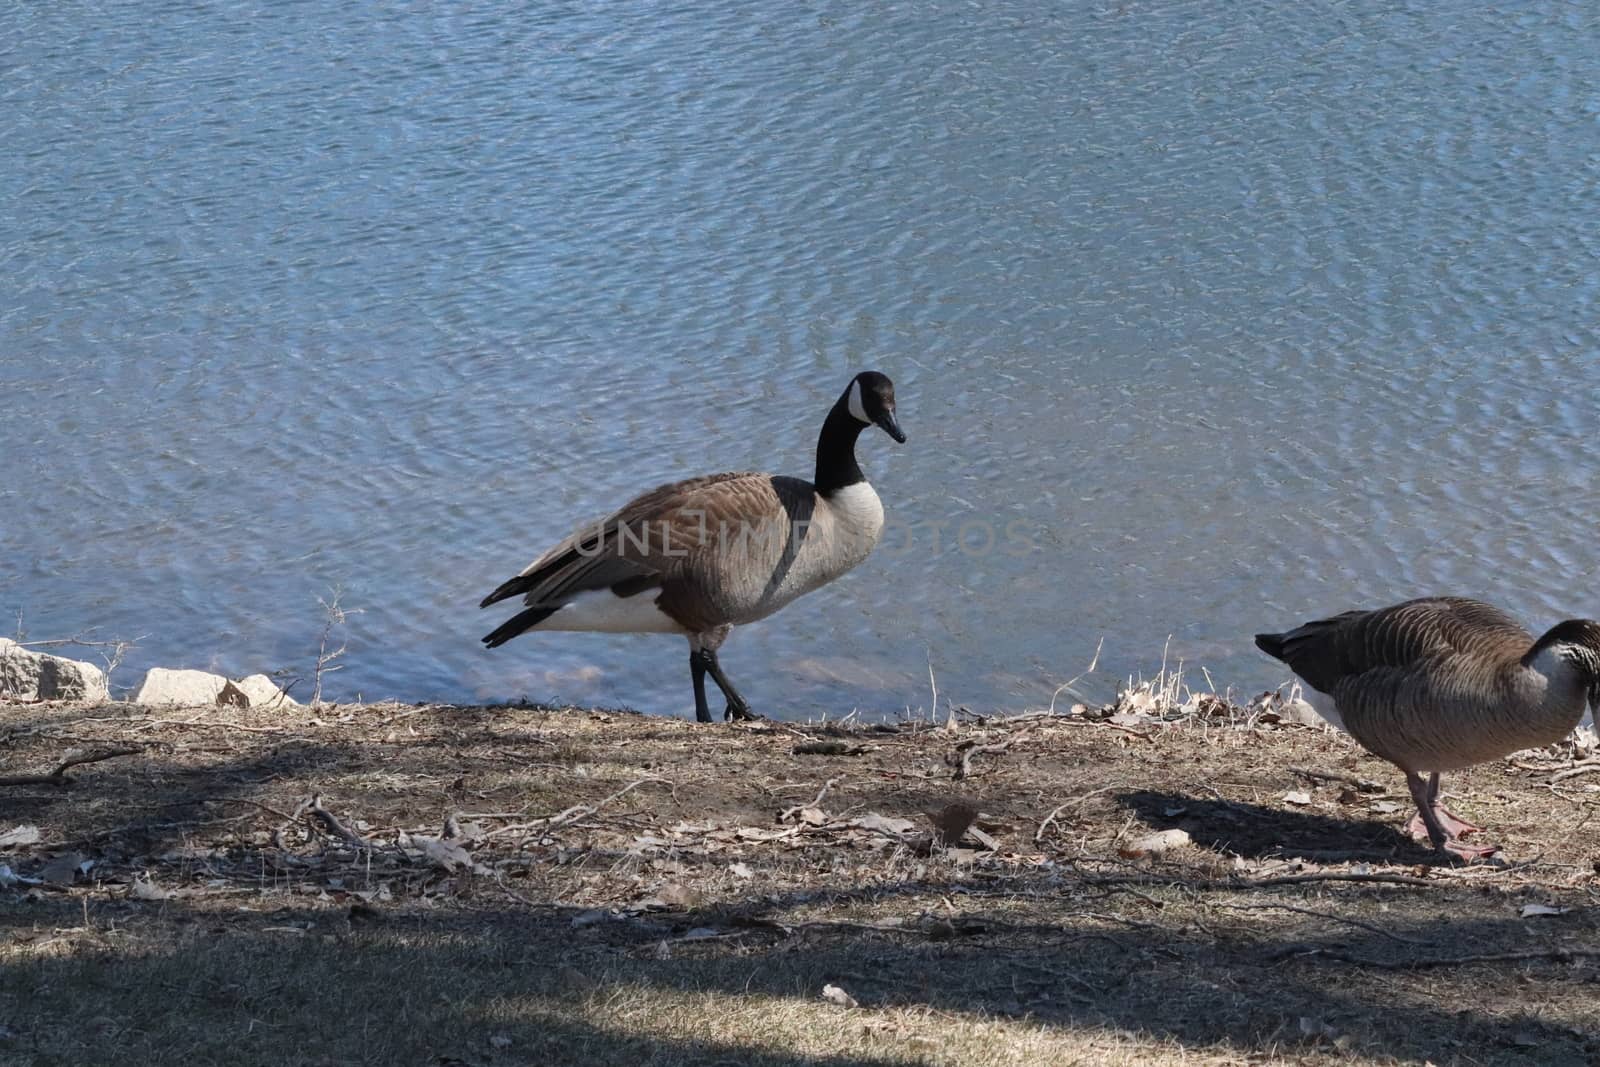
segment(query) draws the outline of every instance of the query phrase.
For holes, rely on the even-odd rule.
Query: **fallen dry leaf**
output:
[[[1308,792],[1295,790],[1287,792],[1283,797],[1284,802],[1293,805],[1301,806],[1308,805],[1312,802],[1312,797]]]
[[[468,851],[455,841],[413,835],[411,839],[412,846],[420,846],[426,859],[435,866],[447,871],[458,869],[481,870]]]
[[[699,899],[697,894],[680,883],[671,882],[663,885],[652,894],[630,904],[627,909],[631,912],[656,911],[688,909],[696,905]]]
[[[735,877],[743,879],[748,879],[753,877],[753,870],[746,864],[742,862],[736,862],[729,865],[729,870]]]
[[[832,984],[825,984],[822,989],[821,994],[824,999],[846,1008],[856,1008],[860,1005],[851,995],[841,988]]]
[[[64,853],[54,856],[38,873],[38,878],[48,884],[68,886],[72,885],[85,862],[84,857],[76,853]]]
[[[40,840],[40,832],[36,826],[23,824],[0,833],[0,847],[16,847],[34,844]]]
[[[663,901],[672,906],[687,907],[693,906],[698,900],[698,895],[682,884],[674,882],[665,884],[657,891],[656,896]]]
[[[1522,906],[1520,910],[1520,917],[1525,918],[1532,917],[1555,916],[1567,914],[1571,909],[1567,907],[1552,906],[1536,903],[1530,903]]]
[[[916,827],[912,820],[885,816],[875,813],[870,813],[851,821],[853,827],[865,830],[885,833],[891,836],[900,836],[911,831]]]
[[[150,901],[161,901],[173,898],[175,894],[171,891],[158,887],[144,875],[137,875],[131,884],[131,896],[136,899]]]
[[[1148,835],[1118,849],[1120,857],[1130,859],[1157,856],[1171,850],[1191,843],[1191,836],[1183,829],[1168,829]]]
[[[828,815],[819,807],[807,805],[800,808],[791,815],[791,819],[806,825],[817,826],[825,825],[829,820]]]

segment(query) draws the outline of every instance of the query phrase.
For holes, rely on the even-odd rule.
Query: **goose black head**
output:
[[[876,425],[897,442],[904,443],[907,439],[896,420],[894,384],[886,375],[873,371],[865,371],[856,376],[847,390],[845,398],[849,414],[863,424]]]
[[[1600,706],[1600,622],[1586,619],[1570,619],[1557,624],[1539,638],[1524,659],[1524,663],[1532,664],[1543,655],[1552,654],[1579,672],[1586,680],[1591,705]]]

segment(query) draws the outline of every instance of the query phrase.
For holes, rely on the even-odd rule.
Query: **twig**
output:
[[[661,783],[672,784],[667,778],[648,776],[637,780],[593,804],[572,806],[552,816],[523,823],[508,824],[484,834],[485,839],[513,832],[537,829],[543,830],[547,833],[569,825],[583,818],[595,814],[602,808],[620,798],[639,786],[648,783]]]
[[[314,797],[306,797],[300,801],[293,813],[285,816],[283,823],[273,831],[272,840],[275,847],[284,852],[291,851],[283,836],[290,826],[298,822],[303,814],[311,807]]]
[[[1285,876],[1256,880],[1243,880],[1232,883],[1217,883],[1218,887],[1233,886],[1244,888],[1258,888],[1319,882],[1358,882],[1405,885],[1431,888],[1441,884],[1438,880],[1411,876],[1374,873],[1323,873]]]
[[[1361,928],[1398,942],[1417,945],[1425,945],[1429,942],[1396,934],[1370,923],[1338,915],[1292,905],[1274,902],[1261,902],[1249,904],[1238,904],[1218,903],[1216,906],[1232,910],[1251,911],[1265,908],[1292,912],[1329,920]]]
[[[1373,793],[1383,793],[1387,791],[1385,786],[1377,782],[1342,773],[1297,766],[1288,767],[1290,772],[1313,781],[1335,782],[1350,785],[1360,792]]]
[[[819,808],[828,791],[841,780],[839,776],[827,780],[819,790],[812,801],[808,804],[795,805],[780,812],[779,822],[787,821],[807,807]]]
[[[249,798],[241,797],[216,797],[203,799],[201,803],[240,803],[252,806],[280,817],[287,824],[294,822],[309,804],[309,800],[302,803],[300,811],[293,815],[284,812],[277,808]]]
[[[198,820],[185,820],[162,823],[129,825],[95,832],[74,838],[45,843],[36,843],[33,847],[39,851],[59,850],[72,846],[133,834],[150,834],[178,829],[187,830],[207,826],[225,826],[241,822],[252,817],[247,814],[222,818]]]
[[[1600,958],[1600,950],[1592,950],[1557,948],[1514,952],[1476,954],[1401,960],[1379,960],[1350,955],[1339,951],[1307,946],[1307,951],[1302,954],[1305,958],[1317,958],[1377,969],[1394,970],[1414,970],[1485,963],[1524,962],[1535,961],[1570,962],[1581,959]],[[1291,949],[1280,952],[1280,958],[1295,954]]]
[[[1600,772],[1600,761],[1586,761],[1575,765],[1569,769],[1561,771],[1552,775],[1550,780],[1552,784],[1568,779],[1592,773]]]
[[[1322,882],[1347,882],[1389,884],[1433,888],[1446,884],[1443,880],[1379,873],[1356,873],[1328,872],[1254,879],[1226,879],[1196,880],[1132,875],[1128,876],[1084,874],[1082,878],[1083,884],[1093,886],[1117,886],[1127,884],[1181,887],[1198,891],[1233,891]]]
[[[39,775],[26,775],[0,776],[0,786],[16,786],[39,785],[66,786],[73,780],[66,777],[65,772],[71,768],[99,762],[118,757],[142,753],[145,749],[141,746],[110,749],[69,758],[47,774]]]
[[[953,777],[957,780],[965,779],[972,774],[971,761],[972,757],[979,754],[997,754],[1005,751],[1023,735],[1019,734],[1008,738],[1003,742],[985,745],[970,741],[959,743],[949,762],[957,762],[955,756],[959,753],[959,759]]]
[[[1057,687],[1052,694],[1049,706],[1042,714],[1047,717],[1054,717],[1056,702],[1061,692],[1066,691],[1086,704],[1088,700],[1075,688],[1075,684],[1085,676],[1094,672],[1103,649],[1104,637],[1102,636],[1097,644],[1096,652],[1085,671]]]
[[[861,744],[852,744],[841,741],[812,741],[796,744],[791,750],[792,755],[834,755],[845,756],[858,755],[871,751],[872,746]]]
[[[102,718],[81,721],[112,721],[138,725],[138,729],[159,725],[168,726],[187,726],[201,728],[235,730],[248,732],[280,734],[287,731],[276,727],[260,727],[228,722],[196,720],[144,719],[118,719]]]
[[[1069,807],[1080,806],[1088,800],[1117,788],[1117,786],[1105,786],[1062,803],[1052,810],[1041,822],[1034,836],[1035,843],[1042,843],[1044,833],[1047,827],[1064,811]]]
[[[333,814],[322,805],[321,794],[313,796],[309,810],[327,830],[355,847],[362,849],[371,849],[373,845],[364,838],[347,827]]]
[[[1128,726],[1106,721],[1095,723],[1085,722],[1086,725],[1095,725],[1112,729],[1127,733],[1147,741],[1154,741],[1154,735]]]
[[[325,622],[320,638],[319,650],[314,669],[314,687],[310,703],[314,708],[321,705],[323,676],[343,669],[344,665],[336,663],[347,651],[348,641],[342,641],[337,648],[329,650],[330,640],[335,627],[343,626],[350,615],[363,614],[362,609],[346,609],[339,604],[344,589],[336,584],[331,591],[331,601],[318,596],[318,603],[324,608]]]

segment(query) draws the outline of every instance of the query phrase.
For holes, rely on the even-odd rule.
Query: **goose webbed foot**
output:
[[[748,705],[741,701],[736,703],[731,700],[726,707],[724,717],[726,721],[748,721],[752,722],[767,721],[765,716],[755,713]]]
[[[1435,805],[1432,810],[1434,815],[1447,838],[1454,839],[1469,834],[1482,832],[1483,828],[1462,819],[1442,805]],[[1407,831],[1413,839],[1420,842],[1432,838],[1420,813],[1413,816],[1407,826]]]
[[[1460,836],[1465,834],[1482,832],[1483,828],[1462,819],[1442,804],[1436,803],[1434,810],[1446,832],[1454,836]]]
[[[1407,824],[1407,830],[1416,841],[1428,840],[1441,853],[1469,863],[1489,856],[1499,851],[1499,846],[1467,844],[1459,839],[1458,834],[1481,831],[1481,828],[1460,819],[1438,802],[1438,774],[1433,775],[1430,782],[1425,782],[1417,773],[1407,773],[1407,781],[1418,811]]]
[[[1441,851],[1455,858],[1468,863],[1488,858],[1501,851],[1499,845],[1474,845],[1463,842],[1458,839],[1452,838],[1446,842]]]
[[[727,702],[724,717],[724,721],[765,721],[763,717],[752,711],[749,704],[737,691],[721,668],[715,651],[708,649],[700,649],[691,652],[690,661],[695,688],[697,721],[706,722],[712,721],[705,693],[704,679],[708,674],[722,692]]]
[[[1444,809],[1435,808],[1433,813],[1439,821],[1444,837],[1442,842],[1434,840],[1420,814],[1413,816],[1405,828],[1411,838],[1419,843],[1431,843],[1443,853],[1468,862],[1485,858],[1500,851],[1500,846],[1468,844],[1460,839],[1460,834],[1481,831],[1481,828],[1460,820]]]

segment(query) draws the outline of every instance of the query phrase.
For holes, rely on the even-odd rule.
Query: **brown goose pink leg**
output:
[[[1439,800],[1440,788],[1440,774],[1434,771],[1429,778],[1428,793],[1430,804],[1441,825],[1450,836],[1455,837],[1470,833],[1482,832],[1483,828],[1461,818],[1451,811]]]
[[[1425,782],[1419,773],[1406,772],[1407,784],[1419,811],[1406,826],[1415,840],[1428,839],[1434,847],[1468,861],[1485,857],[1499,850],[1497,846],[1480,846],[1467,844],[1456,838],[1454,831],[1448,830],[1436,804],[1438,784],[1438,774],[1433,775],[1431,782]],[[1464,826],[1471,826],[1451,816],[1451,822]]]

